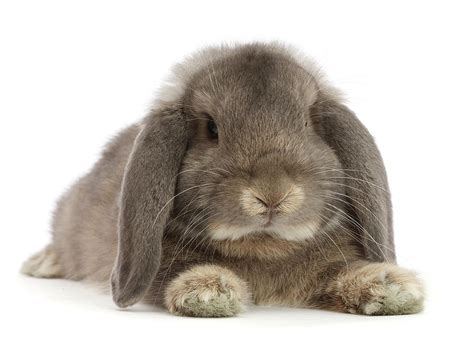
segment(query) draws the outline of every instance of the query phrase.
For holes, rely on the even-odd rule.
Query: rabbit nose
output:
[[[263,216],[267,217],[268,223],[272,220],[275,215],[280,213],[285,214],[293,212],[300,206],[304,196],[301,188],[295,185],[287,186],[285,190],[265,191],[257,190],[253,188],[244,189],[240,199],[241,205],[244,211],[251,216]]]
[[[260,196],[258,196],[254,194],[255,199],[263,206],[268,210],[270,211],[277,210],[280,204],[285,199],[289,192],[287,192],[287,193],[282,196],[284,197],[279,198],[277,197],[282,195],[273,195],[273,197],[269,197],[269,198],[258,195]]]
[[[279,196],[274,196],[270,198],[263,198],[254,195],[255,198],[264,209],[265,211],[258,214],[264,216],[265,220],[264,227],[270,226],[274,217],[277,212],[278,214],[280,204],[284,201],[288,193],[286,193],[282,198],[276,198]]]
[[[297,210],[300,206],[304,197],[302,188],[296,184],[293,178],[283,169],[281,165],[262,165],[253,170],[251,179],[248,182],[248,186],[243,188],[240,200],[241,206],[246,213],[251,216],[263,216],[270,220],[278,214],[288,214]]]
[[[251,189],[244,192],[241,200],[242,206],[246,212],[252,216],[260,216],[265,217],[266,221],[265,225],[267,226],[270,225],[271,221],[275,214],[280,211],[280,205],[285,199],[288,194],[276,193],[272,195],[266,194],[265,196],[261,193]]]

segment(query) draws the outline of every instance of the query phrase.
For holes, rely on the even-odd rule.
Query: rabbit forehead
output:
[[[293,129],[297,131],[302,128],[302,123],[307,117],[310,105],[316,100],[316,84],[314,79],[300,67],[287,59],[268,52],[256,49],[251,49],[225,58],[212,64],[212,68],[206,68],[195,75],[185,95],[184,103],[187,110],[191,110],[197,117],[201,113],[210,114],[216,121],[222,134],[232,135],[236,132],[248,131],[251,133],[273,135],[282,130],[289,130]]]
[[[261,62],[260,71],[255,78],[259,78],[265,73],[270,73],[271,64],[281,63],[279,77],[287,75],[287,79],[292,77],[288,70],[298,68],[306,74],[305,79],[298,75],[299,85],[307,86],[306,95],[310,98],[314,98],[317,92],[324,91],[324,93],[340,100],[340,94],[326,80],[319,67],[310,59],[294,48],[280,43],[260,43],[228,45],[216,47],[209,47],[196,52],[181,62],[175,65],[165,83],[159,90],[157,100],[153,103],[153,107],[157,108],[166,103],[176,103],[181,101],[186,92],[193,88],[193,81],[202,74],[206,74],[210,78],[219,70],[226,69],[228,73],[238,73],[238,69],[242,70],[245,64]],[[310,83],[314,79],[316,86]],[[281,70],[286,66],[286,72]],[[228,77],[225,82],[230,82]],[[274,75],[278,73],[272,71]]]
[[[271,62],[267,59],[261,57],[256,59],[237,58],[220,63],[212,72],[202,71],[196,77],[188,91],[190,101],[196,110],[210,112],[228,111],[232,113],[249,112],[259,113],[269,109],[279,112],[289,111],[294,112],[301,108],[307,109],[316,99],[316,92],[314,82],[304,74],[298,68],[285,63],[275,61]]]

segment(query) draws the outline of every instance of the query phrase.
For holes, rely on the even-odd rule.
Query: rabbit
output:
[[[116,306],[125,308],[140,302],[164,307],[177,316],[226,317],[238,314],[251,304],[312,308],[366,315],[392,315],[417,313],[423,309],[424,287],[415,272],[397,266],[393,238],[391,198],[383,161],[373,138],[353,113],[344,104],[340,93],[326,81],[317,65],[293,48],[277,43],[252,43],[211,47],[201,50],[177,65],[144,119],[120,132],[107,146],[99,160],[88,174],[78,180],[58,201],[52,224],[52,243],[25,262],[21,272],[35,277],[72,279],[108,286]]]

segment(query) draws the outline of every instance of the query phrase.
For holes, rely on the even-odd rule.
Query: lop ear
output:
[[[342,165],[346,179],[347,191],[356,224],[362,236],[366,259],[373,261],[396,262],[393,239],[392,216],[391,200],[385,168],[379,151],[372,136],[351,110],[333,98],[320,98],[312,108],[311,114],[318,133],[336,153]]]
[[[186,149],[187,139],[187,128],[186,123],[179,109],[165,109],[158,112],[152,113],[145,121],[145,126],[137,137],[127,165],[123,181],[119,206],[119,225],[118,229],[119,239],[118,251],[115,265],[111,278],[112,290],[114,302],[121,307],[126,307],[139,302],[150,286],[159,269],[161,253],[161,243],[166,223],[171,212],[177,174]]]

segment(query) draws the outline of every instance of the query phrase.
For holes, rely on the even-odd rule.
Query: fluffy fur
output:
[[[200,265],[191,268],[182,273],[170,283],[165,292],[166,297],[165,302],[166,307],[173,313],[181,315],[201,317],[229,317],[243,311],[245,305],[249,300],[249,293],[245,282],[229,270],[219,266],[209,265]]]
[[[57,277],[101,283],[111,282],[112,294],[117,306],[125,307],[141,302],[164,305],[174,314],[196,316],[231,316],[240,312],[248,302],[311,307],[371,315],[415,313],[423,308],[423,288],[414,274],[395,265],[390,194],[382,159],[372,137],[352,112],[342,104],[336,90],[328,85],[317,68],[300,54],[280,44],[256,44],[207,48],[177,65],[146,119],[121,132],[108,146],[92,170],[59,199],[53,222],[53,241],[46,249],[25,263],[23,273],[39,277]],[[211,123],[216,125],[218,137],[208,130]]]

